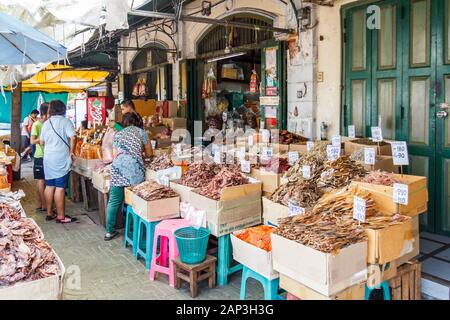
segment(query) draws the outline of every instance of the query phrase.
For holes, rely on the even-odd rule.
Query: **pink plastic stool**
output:
[[[185,227],[191,226],[190,222],[184,219],[173,219],[161,221],[156,227],[154,235],[153,250],[150,272],[150,280],[154,281],[156,272],[168,274],[169,280],[169,286],[174,287],[175,280],[173,270],[173,264],[172,260],[179,256],[178,248],[174,234],[175,230]],[[158,257],[157,255],[158,237],[161,237],[160,242],[160,251]]]

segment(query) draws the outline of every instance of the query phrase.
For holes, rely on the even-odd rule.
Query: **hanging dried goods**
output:
[[[358,177],[353,180],[372,184],[388,186],[393,186],[394,183],[399,183],[398,179],[395,178],[394,174],[378,170],[376,171],[372,171],[363,177]]]
[[[247,229],[240,233],[236,235],[239,239],[259,248],[269,252],[272,251],[270,234],[274,232],[276,228],[270,226],[266,226],[258,226]]]
[[[178,195],[176,192],[169,188],[154,182],[146,181],[132,188],[132,191],[141,198],[147,201],[151,201],[170,198],[177,197]]]
[[[331,161],[325,163],[323,171],[318,182],[318,187],[335,188],[339,188],[347,185],[351,183],[352,179],[363,176],[367,173],[364,167],[351,160],[348,156],[342,156],[335,160]]]
[[[221,191],[226,187],[236,186],[246,184],[249,182],[247,177],[243,176],[240,170],[237,166],[227,166],[222,168],[220,172],[205,186],[200,189],[199,193],[204,196],[216,200],[220,199]]]

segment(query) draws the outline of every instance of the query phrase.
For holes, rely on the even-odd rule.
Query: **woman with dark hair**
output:
[[[45,180],[45,199],[47,210],[47,221],[55,219],[57,223],[70,223],[78,220],[65,214],[65,191],[70,174],[76,141],[76,133],[71,121],[65,117],[66,111],[66,106],[61,100],[54,100],[50,102],[48,113],[49,119],[43,124],[40,139],[40,144],[44,146],[44,160],[43,160]],[[55,203],[57,215],[52,212],[53,205],[53,201]]]
[[[145,179],[145,170],[143,158],[143,153],[148,157],[152,156],[153,152],[147,132],[137,126],[142,120],[138,114],[134,112],[129,112],[124,115],[122,123],[124,129],[115,134],[113,145],[113,155],[114,159],[111,168],[111,176],[110,195],[107,208],[106,217],[106,233],[104,237],[104,241],[108,241],[119,235],[115,229],[116,221],[116,215],[124,200],[124,188],[142,183]]]

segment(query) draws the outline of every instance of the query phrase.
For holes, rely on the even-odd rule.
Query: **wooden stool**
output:
[[[179,258],[173,259],[174,266],[175,284],[175,288],[179,289],[181,286],[181,280],[188,282],[190,286],[191,295],[194,299],[198,294],[198,282],[208,279],[208,284],[209,288],[214,288],[216,284],[216,258],[212,256],[207,255],[205,260],[199,264],[192,264],[192,265],[183,263]]]

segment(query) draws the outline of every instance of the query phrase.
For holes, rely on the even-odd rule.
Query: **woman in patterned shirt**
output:
[[[111,170],[111,176],[110,197],[108,203],[106,215],[106,232],[104,240],[108,241],[119,235],[115,229],[116,219],[117,212],[121,206],[124,200],[124,188],[142,183],[145,179],[145,171],[143,157],[143,153],[148,157],[152,156],[153,152],[147,132],[138,127],[141,118],[135,113],[131,112],[125,114],[123,118],[123,129],[115,135],[113,145],[113,159]]]

